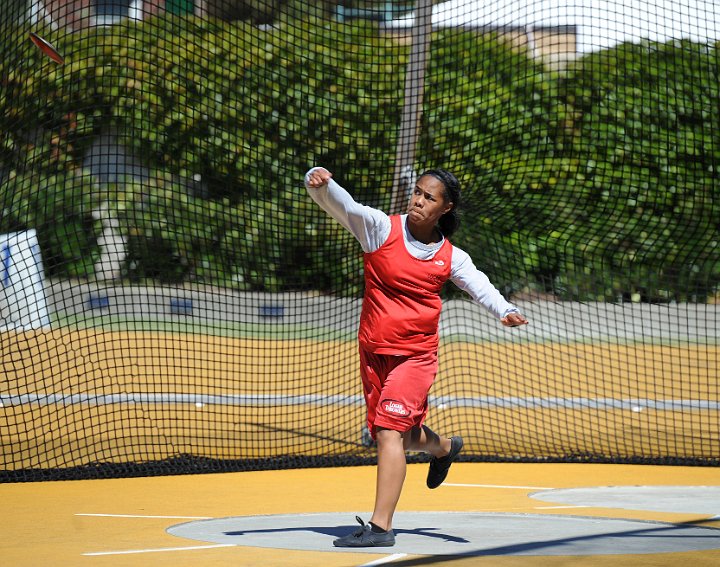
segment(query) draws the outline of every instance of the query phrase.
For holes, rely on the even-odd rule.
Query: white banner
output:
[[[42,328],[50,325],[45,294],[44,275],[41,256],[35,229],[26,231],[0,235],[0,330],[16,329],[21,330]]]

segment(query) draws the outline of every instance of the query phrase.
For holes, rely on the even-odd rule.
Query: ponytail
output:
[[[444,214],[438,221],[438,228],[444,236],[449,237],[456,232],[459,227],[460,222],[459,215],[459,208],[461,196],[460,184],[456,177],[451,173],[443,169],[431,169],[425,171],[421,176],[429,175],[439,180],[443,183],[444,189],[443,196],[447,202],[452,202],[453,206],[451,210]]]

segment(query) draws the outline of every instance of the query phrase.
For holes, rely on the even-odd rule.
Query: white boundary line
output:
[[[591,508],[594,506],[580,505],[564,505],[560,506],[537,506],[532,509],[539,510],[563,509]]]
[[[555,490],[555,488],[545,487],[521,486],[499,485],[464,484],[460,483],[443,483],[443,486],[459,487],[482,488],[505,489],[536,490]],[[556,506],[537,506],[532,509],[539,510],[568,509],[589,508],[593,506],[581,505],[560,505]]]
[[[76,513],[75,516],[94,517],[102,517],[125,518],[136,518],[159,519],[198,519],[196,520],[212,519],[212,517],[190,516],[173,516],[151,515],[139,515],[117,514],[88,513],[87,513]]]
[[[385,564],[393,562],[397,559],[401,559],[409,555],[405,553],[397,553],[391,555],[368,562],[361,565],[358,567],[371,567]]]
[[[200,550],[217,548],[232,547],[237,547],[233,544],[217,544],[213,545],[195,546],[171,548],[153,548],[134,550],[108,551],[104,552],[88,552],[81,554],[84,556],[98,556],[119,555],[136,554],[160,552],[179,551]]]

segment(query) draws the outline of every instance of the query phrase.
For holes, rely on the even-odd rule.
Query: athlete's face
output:
[[[413,191],[409,201],[408,212],[408,221],[413,225],[432,228],[435,227],[440,217],[451,210],[453,206],[452,202],[446,201],[443,182],[431,175],[426,175],[419,178]]]

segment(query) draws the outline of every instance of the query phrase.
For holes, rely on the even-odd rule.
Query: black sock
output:
[[[369,522],[369,524],[373,533],[378,533],[383,534],[381,533],[385,533],[388,531],[382,529],[372,522]]]

